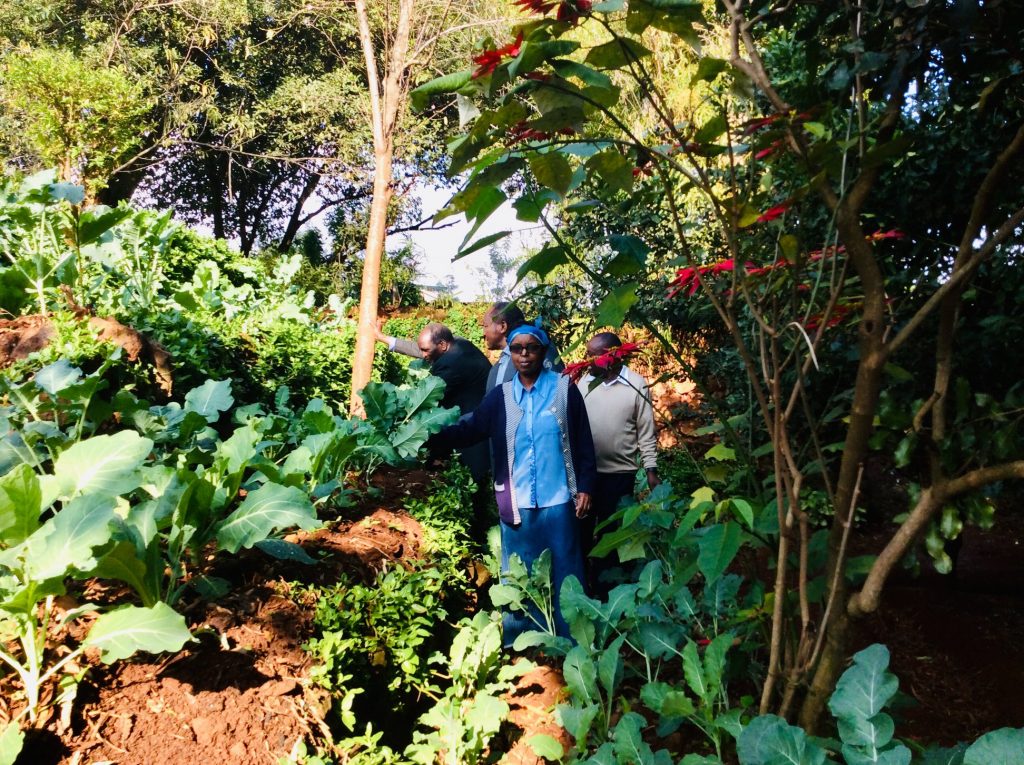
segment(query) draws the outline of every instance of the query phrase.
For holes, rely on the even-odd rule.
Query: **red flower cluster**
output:
[[[779,217],[789,209],[793,205],[793,200],[788,200],[767,210],[758,217],[755,222],[760,223],[769,222]]]
[[[700,284],[698,275],[703,278],[733,271],[735,266],[733,259],[727,259],[709,265],[683,268],[678,269],[676,277],[670,284],[670,289],[667,297],[671,298],[686,289],[688,297],[694,295]]]
[[[592,7],[592,0],[515,0],[515,4],[520,6],[523,12],[545,15],[552,9],[557,8],[556,19],[561,22],[568,22],[575,25],[582,16],[589,13]]]
[[[685,290],[688,297],[694,295],[700,286],[698,276],[705,278],[735,271],[734,259],[726,259],[709,265],[681,268],[677,270],[675,279],[670,282],[667,297],[670,299]],[[744,274],[749,277],[763,276],[781,267],[789,267],[794,264],[781,257],[773,263],[758,267],[749,262],[744,264]],[[808,261],[815,262],[846,251],[844,246],[839,246],[808,252]],[[874,232],[865,238],[869,241],[905,238],[905,234],[897,230]],[[758,218],[758,222],[770,221],[780,215],[792,204],[791,200],[768,210]],[[840,316],[840,311],[844,306],[839,305],[826,327],[836,326],[854,306],[846,307]],[[817,327],[814,319],[820,320],[820,316],[809,319],[806,329],[813,329]],[[806,285],[798,285],[797,290],[806,289]]]
[[[740,126],[742,128],[741,135],[750,135],[763,127],[770,126],[787,115],[780,113],[776,113],[760,118],[755,118],[747,121]],[[793,123],[800,123],[809,120],[812,115],[808,112],[802,112],[792,116],[789,120]]]
[[[538,141],[549,140],[556,135],[570,136],[575,134],[575,130],[570,127],[562,128],[552,132],[546,131],[541,131],[531,128],[525,119],[509,127],[505,140],[506,145],[509,145],[521,142],[534,140]]]
[[[754,154],[754,159],[757,160],[763,159],[774,154],[779,151],[784,147],[784,142],[781,138],[774,141],[766,147],[760,150]]]
[[[639,345],[632,343],[624,343],[598,356],[592,357],[587,360],[566,365],[562,373],[570,377],[573,382],[578,382],[591,367],[607,370],[629,358],[634,353],[639,350]]]
[[[633,177],[636,178],[642,175],[652,177],[653,175],[653,166],[652,162],[648,161],[641,166],[634,167],[632,170]]]
[[[492,49],[486,49],[472,59],[478,68],[472,73],[472,78],[478,78],[492,73],[505,57],[513,58],[519,55],[523,39],[523,33],[519,32],[514,42],[500,48]]]
[[[846,319],[848,315],[858,307],[860,303],[837,304],[834,308],[832,313],[825,324],[826,329],[831,328],[836,326]],[[824,316],[824,312],[810,316],[805,324],[805,329],[809,331],[814,331],[818,329]]]

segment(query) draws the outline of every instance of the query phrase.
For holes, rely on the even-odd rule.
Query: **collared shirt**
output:
[[[562,451],[561,433],[555,413],[554,399],[557,390],[558,374],[543,369],[531,389],[527,390],[516,375],[512,381],[514,401],[524,412],[516,432],[512,471],[512,478],[517,504],[521,507],[549,507],[571,501]]]
[[[603,380],[592,388],[595,378],[588,373],[579,381],[578,386],[585,401],[594,442],[599,473],[634,472],[640,466],[646,469],[655,469],[657,465],[657,437],[648,387],[645,378],[624,366],[613,380]]]
[[[507,345],[501,350],[501,352],[498,360],[495,365],[497,369],[496,376],[496,385],[500,385],[504,381],[506,372],[511,361],[511,354]]]

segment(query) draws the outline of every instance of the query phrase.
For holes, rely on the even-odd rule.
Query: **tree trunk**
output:
[[[370,380],[374,355],[375,333],[378,303],[380,270],[386,236],[387,210],[393,191],[391,186],[394,137],[400,111],[404,104],[408,87],[406,69],[414,0],[400,0],[398,16],[393,36],[389,41],[390,56],[382,79],[379,75],[365,0],[355,0],[360,40],[366,64],[374,147],[374,182],[360,296],[359,322],[352,368],[350,411],[356,416],[364,411],[359,393]]]
[[[284,252],[291,248],[302,224],[302,212],[304,206],[319,184],[321,177],[319,173],[311,173],[307,179],[299,196],[294,205],[293,210],[285,230],[276,247],[280,252]],[[390,166],[390,159],[387,164]]]

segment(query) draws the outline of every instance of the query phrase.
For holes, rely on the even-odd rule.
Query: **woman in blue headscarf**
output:
[[[545,368],[543,362],[550,341],[543,329],[527,324],[513,329],[506,339],[517,374],[510,380],[494,388],[471,414],[431,438],[430,447],[452,448],[464,446],[490,438],[493,457],[494,489],[499,510],[502,548],[502,571],[507,572],[510,555],[517,554],[529,568],[545,549],[551,549],[556,632],[568,638],[568,628],[560,611],[558,596],[563,580],[570,574],[585,582],[578,521],[590,511],[592,489],[596,480],[596,460],[586,408],[577,387],[567,378]],[[511,646],[518,634],[535,626],[523,615],[506,613],[504,619],[504,645]]]

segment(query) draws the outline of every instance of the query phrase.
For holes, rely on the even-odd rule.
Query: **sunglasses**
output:
[[[514,344],[509,346],[510,355],[519,355],[525,353],[531,355],[535,355],[541,352],[543,346],[536,343],[531,343],[529,344]]]

